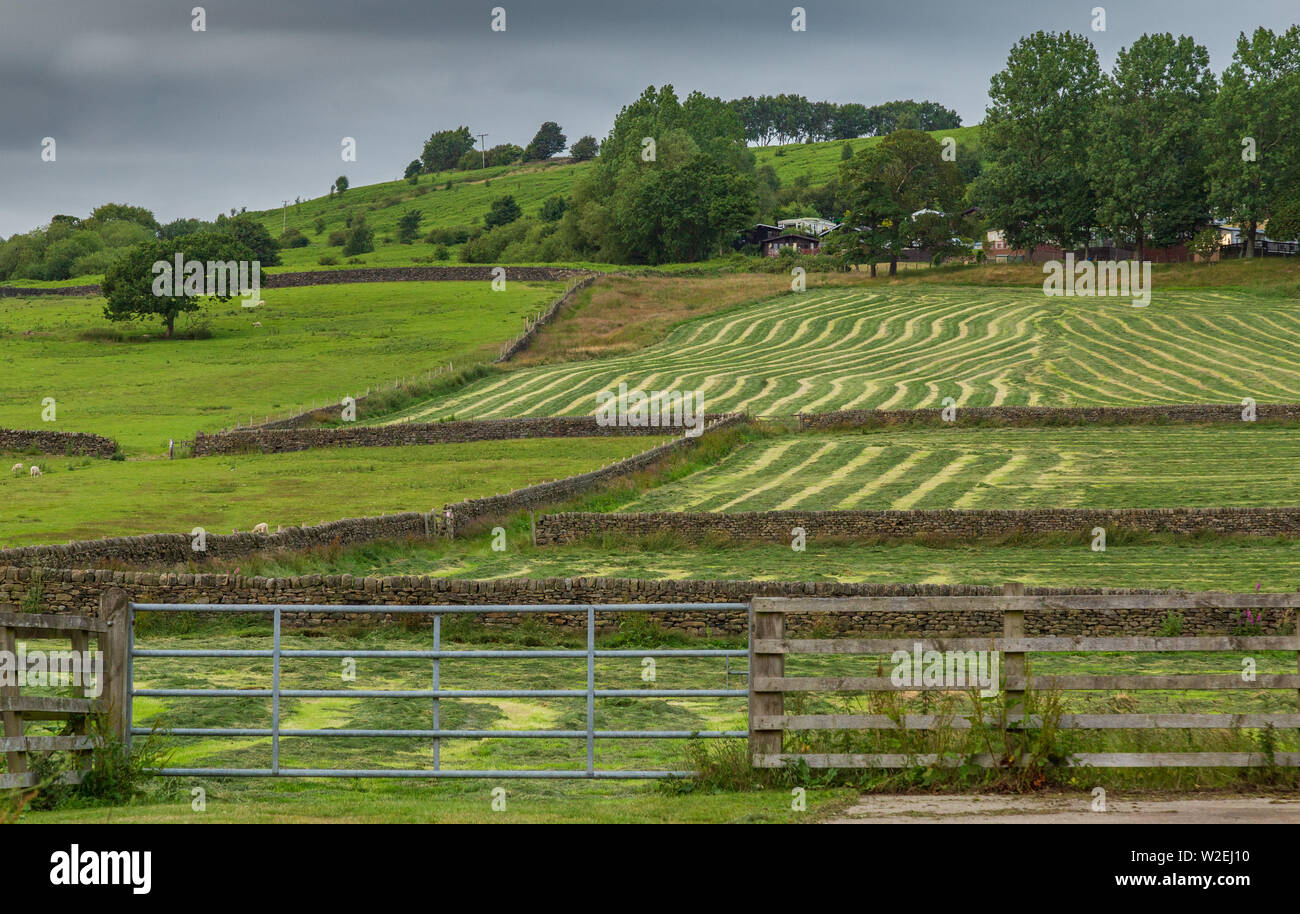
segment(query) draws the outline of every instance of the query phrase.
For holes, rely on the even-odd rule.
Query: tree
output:
[[[200,281],[207,278],[207,264],[255,260],[253,253],[229,234],[213,232],[200,232],[169,240],[146,241],[130,249],[106,270],[102,290],[105,299],[104,316],[113,322],[161,316],[166,328],[166,339],[174,337],[174,322],[178,314],[198,310],[204,294],[192,294],[196,291],[192,286],[188,294],[175,295],[176,286],[188,277],[171,277],[172,282],[166,282],[168,274],[154,269],[160,262],[173,271],[177,253],[184,262],[198,261],[206,266]],[[223,291],[204,282],[202,292],[213,291],[212,298],[225,302],[242,291],[227,285]]]
[[[523,157],[525,161],[544,160],[550,158],[565,148],[567,140],[560,127],[556,122],[548,121],[542,124],[533,139],[525,149]]]
[[[1259,226],[1268,221],[1284,195],[1300,178],[1300,70],[1300,26],[1291,26],[1282,36],[1260,27],[1249,37],[1240,33],[1232,62],[1223,74],[1221,87],[1213,103],[1208,134],[1208,166],[1211,206],[1220,217],[1242,226],[1244,236],[1243,257],[1252,258]]]
[[[136,223],[156,232],[160,227],[153,213],[146,208],[114,203],[108,203],[95,208],[86,221],[86,227],[96,227],[117,220]]]
[[[546,199],[543,203],[540,210],[540,218],[545,222],[557,222],[562,218],[567,206],[567,202],[564,197],[556,195]]]
[[[848,204],[842,227],[827,239],[828,252],[841,256],[846,264],[865,261],[873,264],[886,259],[890,265],[890,275],[896,275],[898,256],[914,241],[934,243],[937,238],[944,242],[956,232],[956,218],[948,214],[961,202],[965,187],[955,163],[943,160],[940,142],[920,131],[898,131],[840,165],[840,184]],[[935,210],[939,213],[922,214],[922,210]]]
[[[174,239],[189,234],[201,231],[211,231],[214,227],[213,223],[198,219],[184,218],[179,218],[162,226],[157,233],[159,238],[166,240]]]
[[[248,214],[241,214],[232,218],[219,219],[216,225],[216,230],[228,234],[253,253],[253,259],[259,261],[262,267],[280,265],[279,246],[264,224]]]
[[[341,195],[347,190],[350,185],[346,176],[340,176],[335,180],[334,185],[338,194]]]
[[[521,160],[524,154],[524,149],[514,144],[506,143],[497,145],[487,150],[486,159],[488,166],[500,166],[511,165]]]
[[[1099,221],[1118,235],[1134,240],[1137,260],[1144,260],[1147,241],[1163,246],[1187,240],[1209,219],[1203,131],[1216,86],[1206,49],[1185,35],[1177,39],[1168,33],[1143,35],[1119,53],[1111,77],[1104,82],[1100,104],[1095,114],[1088,168],[1097,193]]]
[[[513,222],[522,216],[522,210],[511,194],[493,200],[484,221],[485,226],[490,229]]]
[[[374,248],[374,232],[366,223],[364,217],[356,220],[351,228],[347,230],[344,241],[342,253],[346,256],[353,256],[364,253],[372,252]]]
[[[418,158],[409,162],[404,171],[403,177],[408,180],[413,177],[417,177],[422,170],[422,163]]]
[[[594,137],[588,135],[582,137],[571,146],[570,150],[570,154],[575,161],[587,161],[596,157],[599,151],[599,145]]]
[[[461,126],[454,130],[446,130],[433,133],[425,144],[421,158],[425,172],[445,171],[454,168],[463,154],[474,147],[474,138],[467,127]]]
[[[1096,50],[1085,37],[1072,33],[1038,32],[1017,42],[1010,51],[1006,67],[992,77],[982,135],[990,163],[973,187],[973,200],[980,205],[989,224],[1002,230],[1010,246],[1030,251],[1039,244],[1054,244],[1069,250],[1087,243],[1096,221],[1096,201],[1088,171],[1088,152],[1102,78]]]
[[[400,243],[409,244],[413,243],[419,233],[419,229],[423,214],[417,210],[407,210],[398,220],[398,236]]]

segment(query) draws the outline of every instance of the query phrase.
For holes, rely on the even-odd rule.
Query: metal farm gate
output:
[[[748,674],[730,669],[731,658],[748,657],[748,649],[646,649],[596,650],[596,613],[633,613],[702,610],[749,610],[748,603],[579,604],[489,605],[351,605],[130,603],[127,608],[130,638],[127,659],[127,734],[146,737],[156,731],[135,727],[130,710],[135,697],[271,698],[270,728],[171,728],[157,732],[170,735],[223,738],[271,737],[270,768],[161,768],[155,773],[166,776],[391,778],[548,778],[637,779],[687,776],[692,772],[659,770],[603,770],[596,768],[596,742],[609,739],[747,738],[748,731],[596,730],[597,698],[748,697],[749,689],[600,689],[595,686],[597,658],[696,657],[725,658],[727,676]],[[304,613],[418,614],[432,616],[432,642],[429,650],[290,650],[281,647],[282,613]],[[451,614],[582,612],[586,613],[586,648],[561,650],[443,650],[441,642],[441,617]],[[174,613],[260,613],[272,615],[272,645],[270,649],[235,650],[207,649],[136,649],[133,627],[136,611]],[[415,770],[286,768],[280,765],[280,737],[429,739],[432,747],[432,768]],[[429,729],[407,730],[358,729],[281,729],[280,698],[426,698],[429,702]],[[301,658],[419,658],[430,661],[430,688],[417,690],[320,689],[282,689],[281,663]],[[440,728],[441,702],[447,699],[528,698],[586,698],[586,728],[581,730],[456,730]],[[442,769],[439,750],[443,739],[495,739],[539,738],[585,740],[586,768],[518,770]],[[582,689],[504,689],[450,690],[440,687],[443,660],[476,659],[586,659],[586,687]],[[205,658],[269,658],[272,662],[270,688],[240,689],[200,688],[170,689],[136,689],[134,669],[135,658]]]

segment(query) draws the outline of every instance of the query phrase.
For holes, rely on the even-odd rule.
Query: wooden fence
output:
[[[124,732],[122,698],[126,686],[124,664],[127,652],[125,623],[115,619],[17,612],[13,605],[0,605],[0,650],[5,652],[13,678],[0,686],[0,715],[3,719],[4,736],[0,740],[0,749],[5,755],[7,771],[0,774],[0,788],[28,787],[36,785],[37,775],[29,768],[29,752],[71,751],[77,764],[61,776],[65,783],[78,783],[88,767],[90,751],[96,746],[90,730],[90,716],[107,712],[117,733]],[[75,689],[80,696],[23,695],[16,667],[18,640],[28,641],[40,639],[68,639],[72,650],[87,656],[92,638],[103,657],[102,679],[97,683],[99,695],[88,698],[85,677]],[[26,735],[26,724],[33,721],[63,721],[70,733],[59,735]]]
[[[1300,594],[1248,594],[1214,593],[1106,595],[1025,595],[1023,585],[1007,584],[1001,596],[911,596],[859,598],[754,598],[750,610],[750,754],[754,766],[773,768],[800,761],[812,768],[904,768],[919,765],[954,765],[964,760],[930,755],[784,752],[785,731],[970,729],[969,717],[943,718],[933,715],[834,714],[786,715],[786,693],[863,692],[924,689],[954,691],[951,686],[895,686],[890,677],[791,677],[784,674],[787,655],[879,654],[901,650],[1000,651],[1008,730],[1042,727],[1042,715],[1025,715],[1026,689],[1088,690],[1295,689],[1300,704],[1300,636],[1100,637],[1074,636],[1025,637],[1025,613],[1083,610],[1293,609],[1300,606]],[[1249,680],[1240,673],[1157,675],[1029,675],[1027,653],[1143,651],[1280,651],[1297,651],[1297,674],[1256,674]],[[1002,613],[1002,637],[853,639],[845,638],[790,639],[785,634],[786,614],[861,614],[873,612],[967,612],[982,611]],[[1060,714],[1056,727],[1086,730],[1133,729],[1177,729],[1300,728],[1300,713],[1210,714],[1107,713],[1103,714]],[[1075,753],[1070,764],[1100,767],[1260,767],[1269,763],[1262,753],[1246,752]],[[1300,766],[1300,752],[1275,752],[1274,765]],[[989,768],[1002,763],[987,754],[964,759]]]

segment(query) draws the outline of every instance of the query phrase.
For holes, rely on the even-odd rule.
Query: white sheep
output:
[[[269,533],[269,528],[267,523],[258,523],[251,531],[256,534],[265,534]]]
[[[21,475],[25,465],[20,462],[13,465],[11,469],[11,474],[15,476]]]
[[[258,322],[254,322],[252,326],[255,327],[259,327],[259,329],[262,325],[260,321],[256,321]]]
[[[32,465],[30,468],[30,477],[40,477],[43,475],[38,465]]]

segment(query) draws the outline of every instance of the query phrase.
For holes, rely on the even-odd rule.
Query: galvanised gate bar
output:
[[[130,603],[128,610],[128,734],[147,736],[156,731],[135,727],[129,715],[134,697],[271,698],[271,728],[173,728],[157,732],[178,736],[225,737],[271,737],[271,768],[161,768],[157,775],[179,776],[403,778],[547,778],[640,779],[688,776],[693,772],[658,770],[600,770],[595,767],[596,740],[608,739],[746,738],[747,731],[596,730],[595,723],[596,698],[747,697],[749,689],[596,689],[595,659],[619,657],[724,657],[729,676],[731,657],[748,657],[748,649],[656,649],[600,650],[595,649],[596,614],[704,610],[749,610],[748,603],[575,604],[486,605],[358,605]],[[296,650],[281,648],[282,613],[430,614],[434,619],[431,650]],[[445,614],[582,612],[586,610],[586,650],[442,650],[441,621]],[[265,613],[273,615],[271,650],[174,649],[140,650],[134,644],[134,614],[138,612]],[[433,769],[309,769],[280,767],[280,737],[425,738],[432,740]],[[280,729],[280,698],[428,698],[431,703],[431,727],[424,730],[321,729]],[[431,688],[426,690],[281,689],[281,660],[297,658],[406,658],[431,660]],[[445,699],[527,697],[586,698],[586,730],[448,730],[440,728],[440,702]],[[457,770],[440,768],[440,745],[442,739],[486,739],[491,738],[542,738],[586,740],[586,769],[495,770]],[[439,687],[442,659],[586,658],[586,689],[520,689],[446,690]],[[271,658],[271,681],[269,689],[135,689],[134,662],[136,657],[171,658]]]

